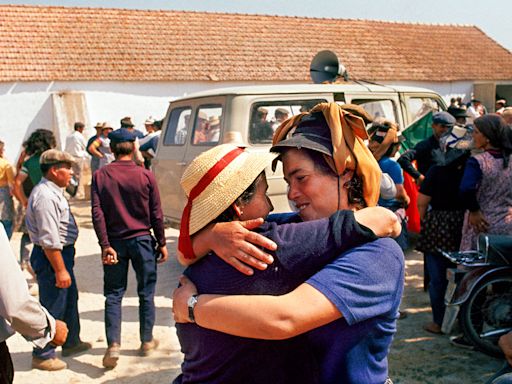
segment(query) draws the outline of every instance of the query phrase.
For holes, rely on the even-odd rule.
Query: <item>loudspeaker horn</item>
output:
[[[340,62],[337,56],[334,52],[327,50],[323,50],[316,54],[310,64],[310,76],[314,83],[334,82],[339,76],[343,77],[345,81],[348,81],[348,73],[345,67]]]

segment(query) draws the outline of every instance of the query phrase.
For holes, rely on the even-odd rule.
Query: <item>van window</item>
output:
[[[219,142],[222,123],[222,105],[206,105],[199,107],[197,112],[194,126],[193,145],[214,145]]]
[[[407,100],[408,105],[409,119],[411,123],[419,119],[429,112],[431,111],[436,112],[442,110],[437,100],[432,98],[426,97],[409,97]]]
[[[170,145],[181,145],[185,144],[188,132],[189,123],[191,112],[191,107],[180,107],[172,110],[170,116],[165,134],[163,143],[167,146]]]
[[[373,99],[371,100],[357,99],[353,99],[352,103],[362,106],[373,118],[383,118],[391,121],[397,123],[396,111],[395,106],[392,100],[388,99],[377,100]]]
[[[249,130],[249,139],[252,144],[270,144],[275,131],[283,121],[299,113],[308,111],[317,104],[326,101],[325,99],[315,99],[311,100],[300,100],[264,102],[260,102],[253,104],[251,111],[251,115]]]

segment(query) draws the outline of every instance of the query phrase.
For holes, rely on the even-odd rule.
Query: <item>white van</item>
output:
[[[153,170],[157,179],[161,195],[164,215],[172,221],[179,222],[186,199],[180,185],[180,180],[185,169],[194,157],[213,146],[228,141],[243,142],[251,151],[269,151],[273,131],[278,124],[278,119],[291,116],[308,109],[320,102],[352,103],[360,105],[374,117],[383,117],[397,123],[402,130],[430,110],[445,110],[446,106],[441,96],[428,89],[400,86],[388,86],[369,84],[343,83],[341,84],[316,84],[257,86],[229,88],[213,90],[197,93],[172,101],[165,118],[156,156],[153,162]],[[282,171],[279,167],[275,173],[267,169],[270,197],[277,213],[290,210],[286,194],[287,188],[282,176]]]

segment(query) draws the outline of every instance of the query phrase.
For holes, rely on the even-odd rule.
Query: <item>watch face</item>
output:
[[[197,302],[197,296],[194,295],[189,298],[187,303],[189,307],[194,307]]]
[[[197,295],[192,295],[188,300],[187,305],[188,303],[188,308],[189,320],[194,323],[195,323],[194,309],[197,303]]]

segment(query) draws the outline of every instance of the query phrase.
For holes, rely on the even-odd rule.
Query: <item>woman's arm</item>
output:
[[[200,295],[194,310],[194,316],[197,324],[203,327],[243,337],[273,340],[290,338],[326,324],[342,317],[341,313],[324,295],[307,283],[303,283],[293,291],[283,296],[271,296],[267,295],[245,296],[240,295],[232,296],[208,295]],[[187,301],[196,291],[192,282],[183,276],[180,280],[182,286],[175,291],[173,298],[173,311],[176,322],[189,322]],[[222,322],[218,317],[222,315]]]
[[[194,263],[211,251],[213,251],[226,262],[244,274],[251,275],[254,271],[249,267],[253,267],[262,270],[273,262],[273,257],[257,247],[260,246],[269,250],[273,251],[277,249],[277,244],[271,240],[251,230],[260,226],[265,221],[261,218],[251,220],[210,224],[192,237],[192,243],[195,255],[198,256],[194,259],[186,259],[181,252],[177,251],[177,259],[183,265],[187,266]]]
[[[395,184],[396,188],[396,193],[395,198],[402,203],[404,207],[408,207],[409,203],[410,203],[410,199],[403,185],[404,184]]]
[[[99,140],[100,139],[96,139],[89,145],[88,149],[89,153],[98,158],[102,158],[105,156],[98,150]]]
[[[260,270],[266,269],[267,265],[273,263],[273,257],[259,249],[254,244],[264,247],[272,251],[278,248],[275,242],[261,235],[249,230],[257,227],[263,223],[262,218],[243,222],[217,223],[207,227],[193,238],[194,252],[199,258],[212,251],[223,260],[244,274],[252,275],[253,271],[250,266]],[[379,237],[395,237],[399,235],[401,228],[396,216],[393,212],[381,207],[371,207],[354,212],[354,220],[361,226],[365,227]],[[193,264],[198,258],[192,260],[184,258],[181,253],[177,252],[178,260],[184,265]],[[351,233],[345,233],[341,236],[351,237]],[[281,232],[286,231],[286,223]],[[353,239],[347,239],[347,244]],[[305,222],[298,225],[307,225]],[[372,240],[369,237],[366,241]]]
[[[23,188],[23,183],[26,179],[28,176],[27,174],[19,171],[14,180],[13,190],[13,194],[18,200],[22,205],[22,206],[26,208],[27,206],[28,200],[26,196],[25,195]]]
[[[431,197],[420,192],[418,194],[417,201],[417,205],[419,213],[420,219],[421,220],[423,220],[427,211],[428,206],[431,200]]]

